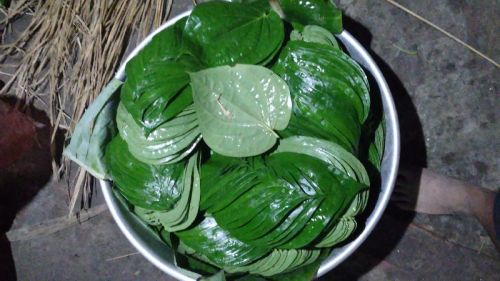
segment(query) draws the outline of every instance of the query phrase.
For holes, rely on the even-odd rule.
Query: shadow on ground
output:
[[[16,273],[9,243],[5,233],[10,229],[18,212],[32,200],[43,186],[50,180],[52,172],[51,166],[50,131],[50,123],[45,113],[32,107],[23,108],[19,106],[22,102],[16,100],[3,98],[0,102],[0,124],[2,124],[0,140],[0,235],[0,275],[5,281],[16,280]],[[14,110],[16,106],[20,110]]]
[[[400,123],[401,141],[401,152],[400,165],[401,169],[410,169],[414,167],[425,167],[427,162],[426,155],[425,139],[417,110],[404,86],[393,70],[370,48],[372,37],[368,29],[349,17],[344,16],[344,26],[368,51],[382,72],[391,90],[396,106]],[[390,253],[395,249],[414,217],[413,213],[402,212],[390,203],[387,209],[377,226],[367,239],[358,250],[339,266],[320,279],[321,280],[356,280],[383,262]],[[369,214],[374,206],[376,196],[371,196],[369,204],[364,214]],[[418,188],[418,180],[413,188]],[[378,191],[372,189],[372,195]]]

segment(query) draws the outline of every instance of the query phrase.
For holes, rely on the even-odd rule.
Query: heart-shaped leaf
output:
[[[184,38],[183,34],[186,18],[180,20],[175,24],[163,30],[153,37],[151,42],[126,64],[126,79],[121,91],[121,101],[138,125],[142,126],[146,135],[163,123],[171,119],[181,112],[184,108],[192,103],[192,95],[188,86],[189,80],[188,71],[198,70],[201,66],[196,57],[197,47]]]
[[[128,150],[126,142],[117,135],[108,145],[106,149],[105,160],[112,178],[115,184],[126,199],[135,205],[146,209],[163,211],[172,209],[174,205],[179,199],[181,195],[183,187],[181,182],[184,163],[156,166],[143,163],[134,158]]]
[[[281,133],[283,137],[298,135],[304,135],[326,139],[338,143],[351,152],[356,154],[361,133],[361,125],[367,117],[369,111],[370,101],[367,78],[359,65],[340,50],[335,49],[327,45],[301,41],[290,41],[280,55],[279,60],[272,69],[283,78],[289,85],[293,101],[293,114],[287,129]]]
[[[270,70],[264,67],[252,65],[236,65],[211,68],[190,74],[194,104],[198,115],[199,125],[203,138],[209,147],[219,154],[236,157],[246,157],[260,154],[268,150],[275,144],[278,136],[273,130],[281,130],[286,128],[290,118],[292,105],[287,84]]]
[[[240,63],[245,64],[266,64],[279,49],[284,39],[284,28],[281,19],[275,12],[271,10],[269,4],[262,5],[263,1],[256,1],[252,3],[242,3],[215,1],[198,4],[187,19],[185,34],[193,43],[201,47],[201,60],[208,66],[217,66]]]
[[[222,229],[212,217],[207,216],[199,224],[192,228],[184,231],[177,232],[176,234],[181,240],[185,244],[191,248],[197,253],[209,261],[220,267],[229,266],[242,266],[258,259],[267,254],[270,250],[263,248],[255,247],[240,241],[232,236],[226,230]]]
[[[183,187],[182,194],[174,208],[166,212],[155,212],[154,215],[165,229],[170,232],[183,230],[189,227],[193,223],[197,216],[199,208],[200,196],[200,189],[199,160],[200,162],[198,152],[190,157],[184,169],[182,180],[182,185]]]
[[[200,135],[196,113],[192,106],[187,107],[173,119],[161,125],[155,129],[146,136],[143,128],[134,122],[134,119],[122,104],[120,104],[117,111],[116,122],[121,137],[127,142],[129,150],[137,159],[145,163],[157,165],[175,163],[183,159],[193,151],[200,139]]]
[[[208,199],[203,199],[201,206],[216,219],[219,225],[240,240],[255,246],[287,248],[287,249],[305,247],[316,238],[347,209],[353,198],[366,186],[341,173],[335,173],[328,168],[323,161],[304,154],[281,152],[272,155],[265,159],[255,157],[247,160],[240,159],[238,164],[229,159],[226,166],[221,159],[216,159],[216,163],[207,163],[207,165],[220,165],[219,170],[210,167],[207,172],[213,171],[212,177],[223,180],[210,180],[210,175],[205,175],[202,181],[202,192]]]

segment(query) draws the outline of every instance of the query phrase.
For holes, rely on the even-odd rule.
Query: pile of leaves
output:
[[[155,230],[161,238],[175,250],[177,265],[202,274],[237,279],[307,280],[313,277],[323,259],[333,247],[346,240],[356,228],[356,216],[366,208],[371,177],[376,179],[383,152],[383,126],[370,104],[369,82],[362,68],[342,50],[334,35],[342,31],[341,12],[328,0],[282,0],[274,8],[265,0],[241,0],[232,2],[212,1],[197,5],[190,15],[161,31],[127,64],[125,82],[113,80],[87,111],[76,129],[66,154],[98,177],[111,180],[132,211]]]

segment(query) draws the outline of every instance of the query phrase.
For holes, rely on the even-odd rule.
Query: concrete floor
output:
[[[387,78],[397,104],[401,124],[402,140],[402,166],[426,166],[438,172],[495,190],[500,186],[499,148],[500,144],[500,70],[450,39],[392,6],[382,0],[340,0],[339,4],[347,16],[346,28],[370,50]],[[377,229],[354,255],[322,280],[500,280],[500,256],[494,249],[485,232],[474,219],[456,216],[432,216],[403,214],[390,206]],[[138,254],[107,262],[111,258],[136,252],[120,232],[107,211],[92,220],[48,236],[10,244],[18,280],[171,280]],[[400,0],[398,1],[486,53],[496,61],[500,61],[500,0]],[[50,182],[41,189],[17,215],[11,228],[16,228],[63,215],[67,212],[67,191],[65,185]],[[174,15],[189,8],[191,1],[175,1]],[[94,204],[102,202],[102,195],[97,191]],[[32,180],[31,185],[40,187],[40,180]]]

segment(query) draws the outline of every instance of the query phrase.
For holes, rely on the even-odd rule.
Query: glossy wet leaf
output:
[[[127,142],[129,150],[137,159],[145,163],[153,164],[157,165],[175,163],[182,160],[192,152],[201,138],[198,126],[198,120],[195,112],[193,106],[188,106],[179,114],[168,122],[164,123],[146,135],[144,129],[135,123],[132,115],[128,112],[123,104],[120,104],[117,111],[116,122],[121,137]]]
[[[184,31],[188,17],[185,17],[180,19],[174,24],[157,33],[145,47],[134,57],[126,64],[129,72],[151,63],[157,62],[176,61],[183,60],[196,62],[199,50],[200,49],[186,38],[184,34]]]
[[[285,80],[289,86],[293,102],[293,113],[289,125],[286,130],[280,133],[283,136],[304,135],[326,139],[338,143],[352,153],[356,153],[361,133],[361,125],[367,117],[369,110],[370,102],[367,78],[358,64],[341,51],[327,45],[301,41],[290,41],[281,53],[280,57],[273,70]]]
[[[194,8],[187,21],[185,34],[193,43],[201,47],[201,59],[205,65],[210,66],[232,65],[237,63],[246,64],[263,64],[270,60],[280,47],[284,38],[284,31],[283,24],[279,16],[266,5],[262,5],[260,0],[253,3],[245,3],[214,1],[199,4]]]
[[[279,145],[274,153],[283,152],[291,152],[305,154],[320,159],[339,172],[341,172],[348,176],[354,180],[367,186],[370,186],[370,182],[368,174],[362,163],[352,154],[347,151],[337,144],[324,140],[302,136],[296,136],[281,140]],[[368,197],[368,190],[364,190],[357,194],[344,216],[352,217],[363,211],[367,203]]]
[[[240,240],[256,246],[296,248],[306,246],[319,235],[332,219],[340,215],[351,202],[354,196],[366,187],[345,176],[335,174],[328,169],[321,160],[302,154],[280,152],[272,155],[265,159],[257,160],[253,163],[245,162],[241,165],[248,166],[247,170],[232,168],[223,178],[233,178],[233,173],[237,174],[234,180],[210,186],[205,186],[202,181],[202,192],[223,193],[224,199],[210,206],[206,211],[212,214],[219,224],[223,228]],[[291,225],[301,226],[293,228],[295,235],[290,234],[278,239]]]
[[[353,179],[368,186],[370,185],[369,178],[367,173],[362,163],[353,155],[339,145],[335,143],[315,138],[304,136],[294,136],[281,140],[280,143],[274,153],[287,152],[299,153],[311,156],[321,160],[342,172]]]
[[[184,38],[184,28],[186,19],[182,19],[175,24],[155,35],[149,44],[127,63],[126,70],[126,79],[121,91],[121,101],[138,125],[143,126],[146,135],[159,126],[174,117],[192,103],[192,96],[190,90],[187,86],[189,82],[189,76],[187,72],[200,69],[201,65],[195,55],[198,48]]]
[[[283,139],[274,153],[285,152],[293,152],[308,155],[320,159],[339,172],[343,173],[354,180],[369,187],[370,183],[368,174],[363,165],[355,156],[348,152],[340,146],[331,142],[315,138],[300,136]],[[329,230],[317,245],[317,247],[329,247],[346,239],[348,235],[352,233],[356,228],[355,216],[363,211],[367,203],[369,191],[366,189],[357,194],[346,211],[338,222],[333,222],[334,226]]]
[[[228,265],[235,266],[242,266],[258,259],[268,253],[269,250],[262,248],[252,246],[240,241],[218,225],[214,218],[206,217],[198,225],[190,229],[176,233],[183,243],[192,248],[195,252],[221,267]]]
[[[192,103],[192,97],[189,90],[185,90],[189,82],[189,76],[187,72],[195,70],[197,68],[178,62],[157,62],[151,63],[138,70],[138,73],[132,73],[130,69],[127,69],[127,78],[121,90],[121,101],[132,116],[137,124],[144,128],[147,134],[165,122],[174,117]]]
[[[325,28],[334,34],[338,34],[342,32],[342,13],[331,0],[309,0],[305,1],[301,0],[278,0],[280,6],[287,20],[291,22],[296,22],[305,25],[317,25]]]
[[[291,112],[291,102],[289,89],[285,82],[270,70],[260,66],[239,64],[234,66],[223,66],[204,70],[191,74],[191,86],[193,90],[194,103],[198,116],[200,130],[204,140],[211,149],[222,155],[237,157],[246,157],[260,154],[268,150],[275,144],[278,137],[274,130],[282,130],[287,127]]]
[[[190,157],[186,165],[185,165],[182,177],[182,184],[183,188],[182,193],[178,201],[171,210],[164,212],[155,212],[154,215],[165,229],[170,232],[183,230],[191,226],[191,225],[195,220],[198,214],[200,198],[200,194],[199,155],[196,153]]]
[[[109,169],[112,180],[126,199],[133,204],[142,208],[153,210],[170,210],[179,199],[182,192],[183,187],[181,183],[183,167],[183,163],[168,165],[155,166],[143,163],[134,158],[128,150],[126,142],[117,135],[107,146],[105,157],[106,163]]]

